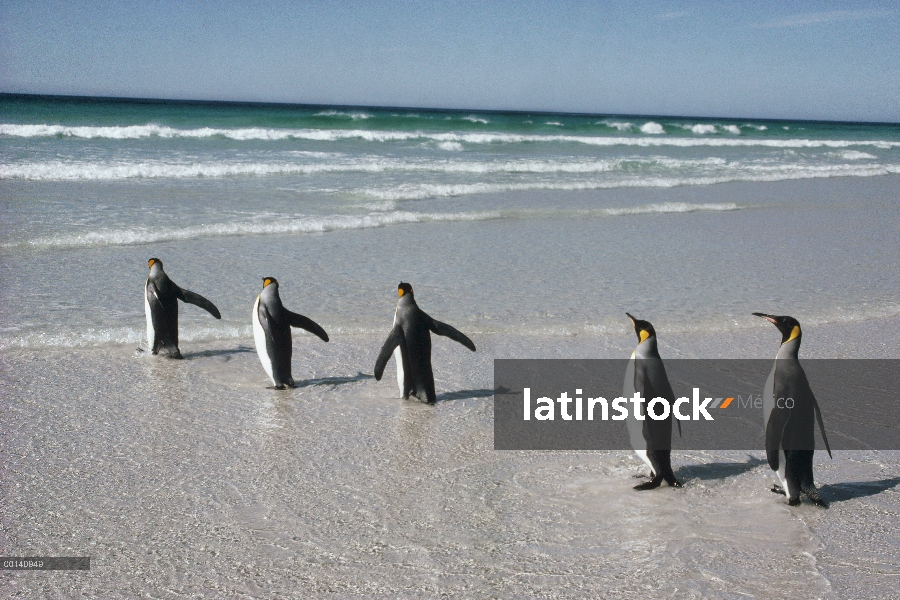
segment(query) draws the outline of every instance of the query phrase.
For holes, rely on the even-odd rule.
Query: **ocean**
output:
[[[0,548],[7,555],[91,555],[89,574],[1,572],[0,587],[24,597],[263,596],[279,595],[644,596],[648,590],[681,597],[838,597],[891,593],[900,565],[896,452],[844,452],[815,461],[833,508],[789,507],[766,489],[773,483],[762,453],[688,453],[672,458],[685,490],[630,491],[641,465],[631,452],[497,452],[492,449],[493,358],[627,358],[636,342],[625,312],[653,322],[666,357],[769,358],[777,352],[778,332],[750,312],[793,315],[804,325],[803,358],[898,358],[900,327],[900,125],[823,122],[149,101],[0,95],[0,500]],[[436,406],[400,400],[390,365],[381,383],[371,377],[374,360],[391,326],[399,282],[411,282],[421,309],[467,334],[479,348],[475,355],[447,340],[435,339]],[[265,276],[277,277],[284,305],[319,322],[332,338],[328,344],[295,330],[293,372],[298,389],[274,392],[254,353],[250,313]],[[222,312],[221,322],[189,304],[180,309],[182,362],[147,356],[142,293],[149,257],[160,258],[173,281],[210,299]]]

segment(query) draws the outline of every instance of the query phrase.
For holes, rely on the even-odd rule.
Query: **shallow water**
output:
[[[891,597],[899,571],[897,452],[838,452],[833,461],[816,455],[816,477],[833,508],[791,507],[768,491],[773,479],[761,452],[681,452],[672,460],[686,487],[639,494],[630,489],[645,472],[632,452],[500,452],[492,450],[492,361],[496,358],[627,358],[635,343],[624,311],[654,322],[663,358],[765,358],[774,356],[780,336],[750,312],[793,314],[803,325],[805,358],[900,358],[898,289],[900,132],[893,126],[691,120],[610,119],[569,116],[374,113],[342,110],[125,104],[113,107],[33,101],[22,105],[3,97],[0,108],[0,550],[11,555],[91,555],[91,572],[0,572],[0,595],[28,597],[251,597],[331,595],[522,597]],[[478,353],[439,338],[434,347],[437,405],[400,401],[391,365],[381,383],[371,377],[375,356],[390,328],[399,281],[411,281],[421,308],[472,337]],[[298,331],[294,334],[293,391],[273,391],[254,352],[249,313],[264,275],[278,277],[284,305],[319,322],[332,336],[328,344]],[[193,306],[181,305],[181,362],[152,357],[137,349],[145,344],[142,290],[148,258],[160,257],[173,281],[211,299],[223,313],[220,322]]]
[[[248,338],[249,312],[264,275],[278,277],[286,306],[310,317],[333,333],[376,333],[390,325],[398,281],[411,281],[422,306],[462,329],[478,333],[500,332],[544,334],[626,331],[625,311],[653,321],[659,331],[705,331],[767,326],[748,314],[754,311],[792,314],[806,325],[898,315],[897,278],[887,276],[887,265],[900,264],[896,203],[896,177],[860,181],[854,179],[706,187],[668,192],[665,199],[699,205],[727,201],[744,208],[738,210],[608,216],[577,213],[612,201],[608,194],[520,197],[506,199],[551,212],[546,218],[516,218],[469,222],[410,223],[374,228],[299,234],[258,234],[162,241],[148,244],[83,246],[63,248],[4,247],[0,265],[3,347],[74,346],[114,341],[138,344],[144,337],[141,295],[148,257],[160,257],[173,281],[211,299],[223,313],[220,323],[193,307],[183,307],[182,340]],[[619,190],[615,194],[616,206],[659,204],[661,198]],[[465,204],[505,202],[496,196],[464,199]],[[6,184],[6,188],[50,185],[48,184]]]
[[[890,595],[900,566],[894,530],[898,525],[898,455],[894,452],[838,452],[833,460],[816,455],[817,482],[833,506],[827,512],[806,503],[794,509],[768,491],[773,479],[761,452],[687,452],[673,459],[685,489],[637,493],[630,489],[646,472],[632,452],[500,452],[492,450],[492,356],[612,356],[629,349],[629,336],[518,337],[474,336],[479,351],[473,354],[447,340],[435,341],[438,404],[434,406],[399,400],[391,369],[381,383],[366,375],[382,340],[368,336],[338,336],[328,345],[308,337],[295,340],[294,375],[301,387],[284,392],[271,390],[251,348],[241,343],[184,343],[184,361],[154,359],[128,346],[65,350],[22,350],[3,358],[3,546],[20,554],[91,555],[89,573],[4,572],[0,581],[9,594],[30,597],[104,597],[213,595],[223,597],[303,596],[316,593],[410,596],[453,594],[482,597],[572,596],[643,597],[649,592],[682,597],[829,597]],[[859,347],[897,324],[892,321],[825,327],[808,332],[811,356],[828,349],[828,339],[856,340]],[[728,353],[721,336],[680,335],[659,344],[665,357],[693,351]],[[750,330],[740,337],[741,350],[765,353],[778,342],[773,332]]]

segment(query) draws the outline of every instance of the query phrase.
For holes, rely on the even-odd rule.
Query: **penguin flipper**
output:
[[[278,347],[273,334],[274,326],[273,319],[266,307],[261,301],[258,307],[258,315],[259,321],[265,336],[267,351],[271,353],[274,349]],[[273,369],[275,366],[273,363]]]
[[[376,380],[380,381],[387,363],[396,348],[399,346],[401,347],[401,353],[404,358],[406,354],[403,333],[400,326],[396,325],[392,329],[377,358],[374,370],[374,375]]]
[[[221,319],[221,314],[214,304],[204,297],[189,290],[179,288],[179,298],[183,301],[197,306],[205,310],[217,319]]]
[[[312,333],[327,343],[329,340],[328,335],[322,327],[310,319],[302,315],[283,309],[288,318],[291,327],[300,328]]]
[[[817,401],[813,398],[815,413],[819,426],[829,457],[833,459],[831,452],[829,443],[826,435],[822,416]]]
[[[450,325],[432,319],[431,331],[438,335],[447,337],[461,344],[470,350],[474,352],[476,348],[473,342],[466,336]]]
[[[779,453],[783,436],[784,430],[791,416],[791,410],[787,408],[774,408],[771,413],[766,428],[766,439],[765,444],[768,464],[773,471],[778,471],[779,467]]]

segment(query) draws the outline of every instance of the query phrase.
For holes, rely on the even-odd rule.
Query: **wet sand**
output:
[[[762,452],[684,452],[672,459],[685,488],[639,493],[630,489],[645,470],[632,452],[503,452],[492,450],[492,358],[540,357],[599,358],[627,356],[634,341],[628,336],[480,336],[475,355],[444,339],[434,342],[438,403],[434,406],[399,399],[391,363],[381,383],[369,375],[382,339],[369,336],[335,336],[329,345],[295,334],[294,376],[300,387],[284,392],[271,390],[249,340],[182,343],[183,361],[153,359],[129,346],[8,351],[0,361],[3,382],[0,432],[0,545],[11,555],[89,555],[90,572],[0,572],[2,596],[30,598],[115,597],[302,597],[311,595],[409,597],[452,595],[472,597],[776,597],[829,598],[894,596],[899,569],[900,452],[836,452],[833,460],[816,453],[816,481],[832,508],[824,511],[806,502],[794,508],[768,490],[773,479]],[[898,357],[896,318],[806,328],[801,358]],[[773,328],[758,327],[737,332],[659,336],[662,357],[772,357],[779,341]]]

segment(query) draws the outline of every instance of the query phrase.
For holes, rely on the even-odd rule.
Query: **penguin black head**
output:
[[[264,289],[271,284],[274,284],[277,289],[278,283],[278,281],[273,277],[263,277],[263,287]]]
[[[647,321],[635,319],[633,316],[626,312],[627,315],[631,321],[635,329],[635,332],[639,340],[639,345],[650,337],[655,336],[655,330],[652,324]]]
[[[148,261],[148,268],[152,268],[155,264],[158,264],[160,268],[164,267],[160,259],[156,258],[150,258]]]
[[[401,282],[398,286],[398,298],[402,298],[404,295],[408,295],[413,296],[412,286],[408,283]]]
[[[788,316],[778,316],[770,315],[756,312],[752,315],[763,318],[775,325],[783,335],[782,344],[801,336],[802,332],[798,321],[792,317]]]

